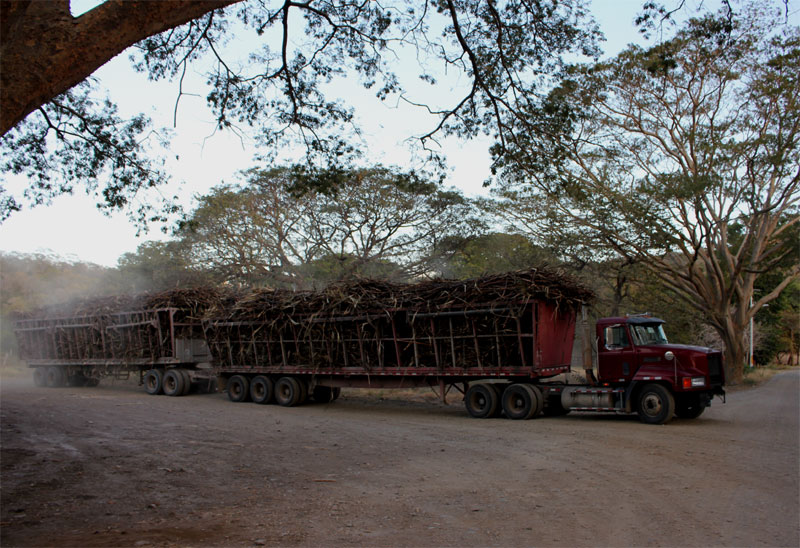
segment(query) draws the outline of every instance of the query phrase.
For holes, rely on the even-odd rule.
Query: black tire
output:
[[[534,416],[539,406],[539,398],[533,390],[531,386],[526,384],[511,384],[505,388],[501,397],[502,407],[506,417],[515,420],[527,420]]]
[[[675,411],[675,401],[673,396],[667,388],[658,384],[647,384],[638,392],[637,401],[637,412],[640,420],[647,424],[664,424],[671,420]]]
[[[297,379],[290,377],[282,377],[275,383],[274,396],[276,403],[282,406],[289,407],[297,405],[302,394],[300,384]]]
[[[701,401],[699,397],[693,396],[685,396],[676,400],[675,415],[681,419],[696,419],[705,411],[706,407]]]
[[[472,417],[479,418],[486,418],[494,416],[498,409],[498,395],[495,389],[491,385],[484,383],[478,383],[469,388],[465,396],[465,406],[468,412]]]
[[[541,391],[537,386],[530,384],[525,384],[532,390],[536,397],[537,401],[537,406],[535,411],[531,418],[535,418],[541,415],[543,411],[545,403],[545,398]]]
[[[243,402],[248,400],[249,396],[249,383],[247,378],[241,375],[234,375],[228,379],[226,387],[230,401],[237,402]]]
[[[192,378],[188,370],[183,369],[179,372],[183,375],[184,383],[183,390],[181,396],[187,395],[190,391],[192,387]]]
[[[170,369],[163,375],[163,391],[166,396],[182,396],[185,385],[185,381],[182,371],[175,369]]]
[[[46,369],[42,367],[36,367],[33,371],[33,377],[34,385],[38,387],[45,387],[47,384],[46,373]]]
[[[304,404],[308,401],[309,397],[309,386],[307,381],[302,378],[296,378],[297,381],[300,388],[300,396],[296,405],[300,405]]]
[[[272,402],[274,388],[272,380],[265,376],[260,375],[253,378],[250,383],[250,396],[252,401],[258,404],[266,404]]]
[[[320,386],[318,385],[313,388],[313,400],[319,403],[330,403],[333,399],[333,388],[326,386]]]
[[[151,395],[158,395],[163,393],[163,378],[164,374],[162,370],[156,369],[150,369],[145,374],[143,381],[144,387],[146,392]]]
[[[54,388],[61,387],[65,385],[66,381],[66,377],[64,371],[60,368],[56,366],[51,366],[46,369],[45,376],[45,382],[47,387]]]
[[[96,387],[98,386],[100,382],[100,378],[87,378],[86,381],[85,386],[91,388]]]
[[[332,398],[331,402],[336,400],[340,397],[341,393],[341,388],[339,387],[334,387],[332,390]]]

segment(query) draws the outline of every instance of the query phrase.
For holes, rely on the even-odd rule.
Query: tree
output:
[[[754,296],[754,285],[798,246],[791,229],[798,224],[800,169],[800,33],[769,9],[751,5],[738,20],[731,21],[725,13],[692,19],[670,39],[651,49],[631,47],[609,62],[573,67],[571,74],[541,105],[523,112],[529,132],[514,142],[513,155],[498,156],[496,168],[500,171],[506,196],[525,203],[537,202],[556,212],[559,222],[595,240],[597,248],[641,263],[705,318],[724,341],[728,379],[734,382],[741,377],[747,349],[744,335],[749,320],[799,276],[796,262],[768,292]],[[730,229],[741,226],[741,237],[732,242]]]
[[[425,270],[425,254],[438,240],[456,232],[469,221],[469,204],[458,192],[439,189],[435,184],[383,167],[324,175],[325,182],[316,182],[303,170],[282,168],[267,170],[255,169],[245,172],[246,185],[222,185],[203,198],[181,231],[182,236],[192,249],[194,261],[223,274],[226,278],[250,284],[265,283],[303,288],[337,277],[348,278],[360,274],[396,273],[396,265],[401,265],[406,276]],[[308,186],[323,187],[325,191],[306,190]]]
[[[189,66],[207,58],[208,103],[220,128],[240,126],[262,128],[262,144],[273,146],[294,139],[306,146],[311,158],[322,155],[321,165],[342,161],[352,135],[353,105],[324,96],[325,85],[334,79],[355,74],[382,99],[398,98],[426,109],[437,118],[433,128],[419,136],[425,147],[440,133],[470,136],[486,131],[505,140],[509,129],[502,117],[512,114],[561,67],[560,56],[569,51],[595,55],[598,32],[587,16],[581,0],[502,1],[454,0],[405,0],[395,5],[337,0],[265,2],[175,0],[171,2],[106,2],[76,19],[70,15],[68,0],[47,2],[3,1],[0,40],[0,122],[4,153],[15,160],[4,162],[3,171],[30,176],[27,201],[40,204],[83,183],[94,189],[97,175],[109,176],[109,182],[97,189],[98,199],[110,208],[126,207],[141,190],[162,183],[163,173],[133,147],[112,144],[140,142],[150,131],[146,118],[139,117],[132,126],[124,126],[110,104],[81,100],[83,90],[72,89],[108,60],[133,45],[133,65],[154,80],[169,78],[181,82]],[[431,105],[408,96],[395,70],[405,58],[422,62],[418,77],[434,86],[439,72],[469,82],[465,89],[458,86],[454,96]],[[247,60],[230,58],[223,45],[249,31],[257,35],[262,47]],[[3,192],[1,218],[23,206],[22,200]],[[88,158],[76,152],[74,147],[91,149]],[[439,64],[433,71],[425,67],[432,59]],[[136,216],[146,220],[149,208]],[[61,151],[66,149],[68,161],[61,159]],[[15,152],[21,142],[25,152]]]
[[[119,259],[115,275],[121,292],[128,293],[137,293],[151,291],[160,291],[178,287],[185,287],[212,284],[218,280],[206,269],[200,269],[192,265],[189,255],[189,251],[181,241],[174,240],[165,242],[147,241],[139,245],[136,252],[123,254]]]
[[[527,237],[517,234],[495,233],[467,236],[456,235],[441,240],[434,251],[432,261],[440,275],[447,278],[469,278],[547,265],[554,266],[558,261],[550,251],[537,246]]]

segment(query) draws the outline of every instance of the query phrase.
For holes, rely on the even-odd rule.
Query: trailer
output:
[[[20,355],[33,370],[34,383],[38,386],[55,387],[68,386],[97,386],[103,378],[127,379],[136,374],[148,393],[155,394],[182,395],[187,393],[193,385],[210,384],[214,377],[210,354],[203,335],[202,325],[195,306],[145,307],[155,304],[172,304],[187,295],[184,290],[166,294],[115,299],[112,307],[107,299],[91,300],[49,311],[36,318],[17,320],[15,331]],[[130,305],[142,305],[141,309],[124,310]],[[78,312],[65,316],[65,311]]]

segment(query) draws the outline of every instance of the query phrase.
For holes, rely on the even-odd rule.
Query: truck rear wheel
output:
[[[241,375],[234,375],[227,380],[227,390],[230,401],[237,402],[241,402],[246,401],[249,395],[249,383],[247,378]]]
[[[289,407],[297,405],[302,395],[299,382],[294,377],[282,377],[275,383],[275,392],[274,396],[276,401],[279,405]]]
[[[485,383],[478,383],[469,388],[465,396],[465,406],[469,414],[476,418],[485,418],[494,416],[498,408],[498,395],[494,388],[490,385]]]
[[[183,395],[185,384],[185,379],[183,374],[180,370],[170,369],[164,374],[163,381],[163,391],[165,395],[172,396],[179,396]]]
[[[534,391],[532,386],[525,384],[510,384],[504,391],[501,397],[502,408],[506,416],[511,419],[518,420],[527,420],[534,416],[539,407],[539,399]]]
[[[273,398],[273,382],[268,377],[261,375],[257,375],[250,383],[250,395],[253,402],[260,404],[268,404]]]
[[[163,393],[163,371],[156,369],[150,369],[145,374],[143,382],[145,390],[149,395],[158,395]]]
[[[667,388],[658,384],[646,384],[639,392],[637,400],[637,412],[641,421],[648,424],[664,424],[671,419],[675,411],[675,401],[673,396]]]

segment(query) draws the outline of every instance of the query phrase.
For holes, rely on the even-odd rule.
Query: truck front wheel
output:
[[[675,401],[673,396],[667,388],[658,384],[647,384],[639,391],[637,401],[637,412],[641,421],[648,424],[664,424],[671,419],[675,411]]]

